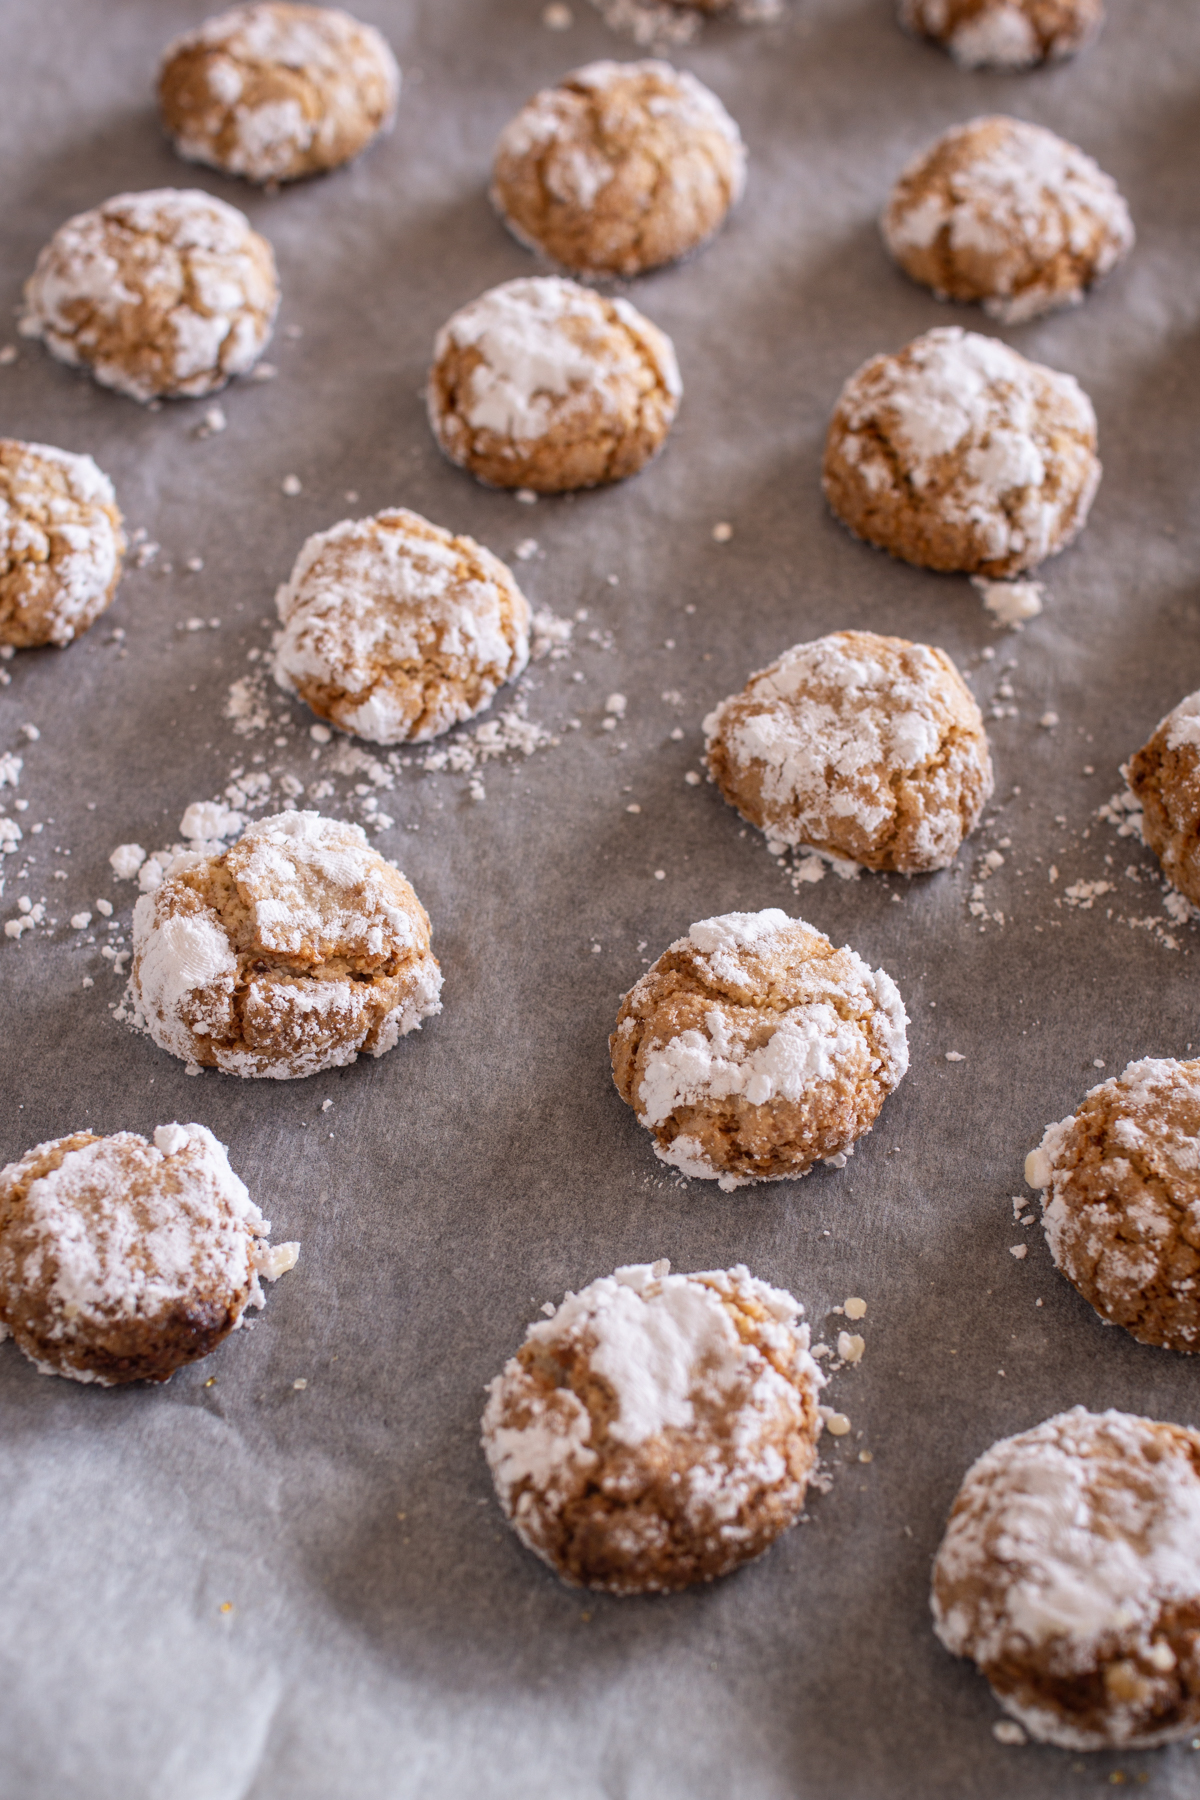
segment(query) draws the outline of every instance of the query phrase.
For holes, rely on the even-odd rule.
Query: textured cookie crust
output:
[[[1086,290],[1127,255],[1135,239],[1128,208],[1114,181],[1086,154],[1049,130],[1002,116],[980,118],[949,130],[904,170],[896,184],[882,222],[885,239],[894,257],[913,279],[933,289],[938,298],[981,303],[988,314],[1012,325],[1061,306],[1080,303]]]
[[[657,60],[632,63],[596,62],[573,72],[558,86],[538,93],[511,122],[498,140],[493,167],[492,201],[517,239],[574,271],[628,277],[684,256],[713,235],[743,191],[746,155],[738,128],[715,95],[691,74]]]
[[[1148,1059],[1128,1064],[1122,1075],[1092,1088],[1073,1115],[1051,1126],[1026,1162],[1026,1181],[1043,1191],[1044,1230],[1055,1264],[1105,1320],[1124,1326],[1139,1342],[1200,1353],[1200,1062]]]
[[[804,1176],[818,1159],[841,1161],[873,1124],[885,1100],[907,1071],[906,1011],[891,977],[871,969],[851,948],[836,949],[822,933],[774,908],[756,913],[733,913],[701,921],[665,952],[624,998],[609,1045],[617,1091],[655,1138],[655,1155],[689,1177],[717,1180],[724,1191],[755,1182]]]
[[[967,1472],[934,1565],[932,1604],[936,1633],[952,1653],[974,1659],[1002,1704],[1036,1740],[1075,1750],[1150,1747],[1187,1735],[1200,1723],[1200,1432],[1113,1410],[1094,1415],[1079,1407],[993,1446]]]
[[[337,167],[358,155],[375,136],[393,124],[401,76],[391,49],[378,31],[336,8],[268,1],[227,10],[173,41],[164,54],[158,89],[163,122],[180,156],[259,183],[290,181]]]
[[[994,786],[989,748],[978,706],[946,653],[936,648],[849,630],[796,646],[750,679],[742,692],[724,701],[704,720],[708,769],[726,800],[767,836],[773,848],[806,846],[875,869],[911,874],[946,867],[977,822]]]
[[[25,287],[25,312],[19,328],[24,336],[40,337],[59,361],[88,368],[98,382],[143,402],[159,397],[197,397],[213,392],[254,365],[270,337],[279,295],[273,251],[239,210],[198,190],[163,189],[120,195],[67,221],[45,246]]]
[[[245,1307],[265,1304],[259,1276],[273,1281],[297,1261],[298,1244],[268,1245],[270,1227],[229,1165],[225,1149],[204,1126],[170,1124],[157,1128],[153,1144],[128,1131],[103,1138],[86,1131],[37,1146],[0,1172],[0,1337],[10,1334],[41,1372],[108,1386],[136,1380],[165,1381],[177,1369],[206,1355],[240,1324]]]
[[[528,663],[529,606],[505,564],[468,537],[457,537],[406,509],[392,509],[361,521],[345,521],[305,541],[288,583],[278,590],[276,602],[283,629],[275,648],[274,673],[279,686],[298,693],[318,715],[350,733],[381,744],[427,741],[484,709],[502,684],[516,677]]]
[[[1074,378],[1027,360],[997,340],[950,327],[930,331],[897,354],[874,356],[846,382],[831,418],[823,466],[824,492],[834,512],[855,535],[905,561],[936,570],[1003,578],[1031,569],[1067,545],[1083,526],[1100,479],[1095,412]]]
[[[482,1442],[502,1507],[524,1544],[568,1582],[620,1594],[668,1591],[723,1575],[760,1553],[800,1515],[822,1425],[816,1401],[824,1380],[808,1351],[809,1329],[797,1321],[803,1309],[790,1295],[752,1277],[745,1267],[675,1276],[665,1262],[625,1267],[566,1298],[552,1318],[529,1326],[523,1347],[490,1385]]]
[[[1131,759],[1123,774],[1143,809],[1143,837],[1156,854],[1169,881],[1195,905],[1200,905],[1200,691],[1186,697],[1159,725],[1149,741]]]
[[[91,625],[110,603],[118,585],[126,542],[112,484],[89,456],[74,454],[49,446],[0,438],[0,643],[22,648],[50,644],[64,647]]]
[[[351,1063],[359,1052],[379,1056],[440,1009],[441,971],[430,951],[429,920],[407,880],[369,846],[360,827],[307,812],[287,812],[258,821],[223,855],[186,854],[176,859],[159,888],[141,897],[134,911],[131,983],[134,1005],[157,1045],[188,1061],[246,1077],[295,1078]]]
[[[1043,62],[1066,58],[1085,48],[1097,35],[1104,21],[1104,0],[900,0],[899,16],[906,29],[942,44],[963,68],[1025,69]]]
[[[683,393],[672,342],[623,299],[608,299],[561,277],[518,279],[491,290],[453,316],[438,334],[428,390],[430,425],[447,457],[488,485],[553,493],[610,483],[634,474],[661,449]]]

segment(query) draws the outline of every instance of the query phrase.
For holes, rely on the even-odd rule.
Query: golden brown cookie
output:
[[[136,1012],[158,1046],[185,1060],[242,1076],[292,1079],[351,1063],[360,1052],[378,1057],[440,1009],[441,969],[430,952],[429,918],[403,875],[369,846],[360,827],[307,811],[277,814],[252,824],[229,850],[217,855],[185,853],[172,863],[162,884],[140,898],[134,911],[131,986]]]
[[[943,45],[962,67],[1018,70],[1071,56],[1094,40],[1104,21],[1104,0],[899,0],[900,22],[909,30]]]
[[[359,521],[345,521],[308,539],[276,601],[283,627],[275,646],[274,677],[285,690],[297,692],[318,715],[346,731],[378,743],[425,742],[485,709],[501,685],[519,675],[529,660],[529,606],[506,565],[468,537],[457,537],[408,510],[396,508]]]
[[[554,493],[608,483],[633,475],[661,449],[683,393],[673,346],[667,337],[623,299],[607,299],[564,278],[544,277],[515,280],[493,289],[454,315],[438,334],[427,396],[431,425],[446,456],[490,486]]]
[[[1200,905],[1200,691],[1186,697],[1158,726],[1150,739],[1130,760],[1123,772],[1142,809],[1142,830],[1145,841],[1159,858],[1167,879],[1195,905]]]
[[[516,237],[574,272],[631,276],[686,255],[713,235],[744,188],[746,153],[737,127],[716,96],[690,73],[650,59],[635,63],[597,62],[572,72],[556,87],[540,91],[502,132],[495,152],[491,195],[495,206]]]
[[[1130,1063],[1121,1075],[1092,1088],[1073,1115],[1048,1127],[1041,1143],[1026,1159],[1026,1181],[1042,1191],[1044,1228],[1055,1264],[1105,1320],[1124,1326],[1140,1342],[1192,1353],[1200,1352],[1200,1072],[1200,1061],[1149,1059]]]
[[[10,1334],[41,1372],[108,1386],[142,1379],[165,1382],[175,1370],[208,1354],[241,1323],[245,1307],[265,1304],[259,1277],[274,1280],[297,1262],[298,1244],[268,1245],[269,1226],[229,1164],[224,1146],[203,1126],[171,1124],[157,1128],[153,1144],[130,1132],[101,1137],[86,1131],[39,1145],[0,1172],[0,1337]]]
[[[948,656],[941,650],[867,632],[846,631],[796,646],[750,679],[742,692],[724,701],[704,720],[708,770],[727,801],[766,835],[773,850],[805,846],[870,868],[911,874],[946,867],[974,828],[994,787],[991,758],[979,708]]]
[[[214,391],[252,366],[269,340],[279,297],[273,251],[239,210],[198,190],[163,189],[120,195],[65,222],[45,247],[25,288],[25,311],[19,327],[24,336],[40,337],[59,361],[87,368],[97,382],[144,402],[159,397],[198,397]]]
[[[1038,1741],[1076,1750],[1147,1748],[1188,1735],[1200,1725],[1200,1432],[1113,1410],[1096,1415],[1078,1407],[994,1445],[967,1471],[934,1565],[932,1604],[936,1634],[953,1654],[974,1659],[1005,1709]]]
[[[126,543],[112,484],[91,458],[48,446],[0,438],[0,643],[20,648],[51,644],[64,647],[89,627],[114,599]]]
[[[803,922],[774,908],[755,913],[732,913],[698,922],[670,947],[624,997],[609,1044],[616,1089],[654,1138],[655,1155],[689,1177],[717,1180],[724,1191],[755,1182],[802,1177],[821,1159],[840,1167],[908,1069],[907,1014],[892,979]]]
[[[978,118],[948,131],[906,168],[895,185],[883,221],[884,237],[894,257],[913,279],[933,289],[938,298],[981,303],[988,314],[1010,324],[1025,321],[1060,306],[1080,303],[1085,291],[1127,255],[1135,239],[1128,208],[1113,180],[1084,152],[1045,128],[1002,116]]]
[[[831,418],[823,466],[824,492],[835,514],[854,534],[908,562],[931,569],[1004,578],[1032,568],[1070,542],[1083,526],[1100,479],[1095,412],[1074,378],[1027,360],[998,340],[948,326],[930,331],[896,354],[873,357],[846,382]]]
[[[288,181],[327,171],[352,159],[393,122],[400,88],[400,70],[382,34],[338,8],[265,0],[225,11],[172,41],[164,55],[157,86],[163,122],[181,157],[259,183]]]
[[[623,1267],[566,1298],[552,1317],[529,1326],[523,1346],[490,1385],[482,1439],[501,1505],[523,1543],[569,1583],[620,1594],[670,1591],[719,1577],[761,1553],[801,1514],[822,1425],[816,1400],[824,1380],[808,1351],[809,1329],[798,1322],[803,1309],[789,1294],[752,1277],[745,1267],[677,1276],[666,1262]]]

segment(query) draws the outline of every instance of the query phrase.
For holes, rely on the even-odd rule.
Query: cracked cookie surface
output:
[[[10,1334],[41,1372],[109,1386],[136,1380],[165,1381],[178,1368],[205,1356],[241,1324],[245,1307],[265,1304],[259,1277],[273,1281],[296,1263],[298,1245],[267,1243],[270,1227],[229,1164],[225,1148],[204,1126],[172,1124],[157,1128],[153,1143],[128,1131],[103,1138],[86,1131],[41,1144],[0,1172],[0,1337]]]
[[[801,1513],[822,1427],[816,1400],[824,1380],[811,1356],[802,1307],[787,1293],[752,1277],[745,1267],[678,1276],[665,1262],[624,1267],[567,1297],[550,1318],[529,1326],[523,1347],[491,1384],[483,1424],[483,1445],[503,1510],[524,1544],[569,1583],[621,1594],[671,1591],[720,1576],[762,1553]]]
[[[73,454],[50,446],[0,438],[0,643],[22,648],[51,644],[63,647],[88,628],[111,603],[119,581],[126,542],[112,484],[89,456]]]
[[[731,913],[696,923],[660,957],[624,998],[609,1043],[615,1086],[653,1137],[656,1156],[689,1177],[716,1180],[725,1191],[754,1182],[802,1177],[821,1159],[841,1166],[857,1139],[867,1132],[908,1068],[905,1008],[892,979],[802,921],[773,908],[756,913]]]
[[[1096,1415],[1079,1406],[993,1446],[967,1471],[934,1564],[932,1604],[936,1634],[953,1654],[974,1660],[1005,1709],[1038,1741],[1078,1750],[1152,1747],[1194,1732],[1200,1719],[1200,1432],[1111,1409]]]
[[[1194,905],[1200,906],[1200,690],[1184,698],[1161,722],[1147,743],[1132,757],[1123,772],[1142,809],[1142,830],[1145,841],[1158,857],[1168,881]]]
[[[1128,208],[1114,181],[1085,153],[1045,128],[1002,116],[978,118],[948,131],[904,170],[895,185],[881,226],[889,249],[908,274],[942,299],[982,303],[985,312],[1007,323],[1019,323],[1061,306],[1080,303],[1086,290],[1127,255],[1135,240]]]
[[[1100,479],[1095,411],[1075,378],[1023,358],[999,340],[945,326],[914,340],[899,353],[874,356],[845,383],[831,418],[823,462],[823,488],[833,512],[855,535],[907,562],[930,569],[1003,578],[1031,569],[1066,546],[1083,527]]]
[[[1023,69],[1076,54],[1094,40],[1104,22],[1104,0],[900,0],[899,17],[906,29],[943,45],[960,65],[967,68]]]
[[[657,60],[630,63],[598,62],[579,69],[534,97],[505,128],[495,149],[492,201],[517,239],[577,273],[631,276],[682,257],[713,235],[743,191],[746,155],[737,126],[714,94],[689,73]]]
[[[400,86],[400,71],[382,34],[339,9],[266,0],[261,4],[234,7],[175,39],[164,54],[157,91],[164,124],[180,156],[259,183],[291,181],[335,168],[357,156],[377,134],[392,127]]]
[[[1122,1074],[1091,1089],[1073,1115],[1050,1126],[1026,1163],[1026,1181],[1042,1191],[1044,1230],[1056,1266],[1105,1320],[1125,1327],[1139,1342],[1194,1353],[1200,1352],[1200,1060],[1146,1059],[1128,1064]]]
[[[683,394],[674,349],[668,337],[623,299],[608,299],[565,278],[536,277],[515,280],[492,289],[454,315],[438,334],[428,388],[428,412],[435,435],[446,456],[490,486],[555,493],[613,482],[634,474],[662,448]]]
[[[529,661],[529,607],[506,564],[468,537],[458,536],[398,507],[359,521],[345,521],[308,539],[276,601],[283,628],[274,652],[275,679],[286,690],[298,692],[318,716],[353,734],[381,744],[426,741],[481,712],[502,684],[517,677]]]
[[[41,338],[58,361],[87,368],[97,382],[144,403],[159,397],[198,397],[213,392],[254,364],[270,337],[279,296],[273,251],[239,210],[198,190],[161,189],[119,195],[64,222],[42,251],[26,285],[22,335]]]
[[[352,1062],[360,1052],[379,1057],[440,1009],[441,970],[431,953],[428,917],[404,876],[369,846],[360,827],[307,812],[287,812],[255,822],[227,852],[214,856],[186,853],[173,863],[161,885],[140,899],[134,911],[131,993],[138,1014],[158,1046],[190,1062],[247,1077],[293,1079]]]
[[[912,874],[946,867],[977,823],[994,785],[989,747],[978,706],[949,658],[941,649],[849,630],[796,646],[750,679],[742,692],[725,700],[704,721],[707,767],[726,800],[767,836],[772,848],[806,847],[871,868]]]

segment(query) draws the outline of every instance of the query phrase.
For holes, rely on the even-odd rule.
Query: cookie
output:
[[[24,336],[40,337],[58,361],[87,368],[97,382],[139,400],[205,396],[252,367],[270,338],[279,295],[273,251],[239,210],[198,190],[161,189],[120,195],[65,222],[45,247],[25,288],[25,311],[19,327]]]
[[[1114,1410],[1095,1415],[1079,1406],[994,1445],[967,1471],[934,1564],[932,1604],[936,1634],[952,1653],[975,1661],[1005,1709],[1038,1741],[1074,1750],[1146,1748],[1186,1736],[1200,1725],[1200,1432]]]
[[[454,315],[438,334],[428,390],[429,421],[448,458],[488,485],[550,494],[613,482],[634,474],[662,448],[683,392],[671,341],[624,299],[609,299],[560,277],[517,279],[494,288]]]
[[[290,181],[332,169],[356,157],[379,133],[392,128],[400,87],[400,70],[382,34],[340,9],[267,0],[223,12],[174,40],[166,50],[159,73],[158,96],[164,125],[181,157],[257,183]]]
[[[1127,255],[1135,239],[1128,208],[1114,181],[1085,153],[1047,129],[1003,116],[978,118],[948,131],[903,171],[894,188],[881,225],[889,250],[906,272],[942,299],[981,303],[986,313],[1008,324],[1021,323],[1060,306],[1080,303],[1085,291]]]
[[[348,732],[378,743],[425,742],[485,709],[501,685],[519,675],[529,660],[529,607],[507,566],[468,537],[457,537],[410,511],[396,507],[360,521],[345,521],[308,539],[276,601],[283,628],[274,648],[274,674],[281,687],[298,693],[319,716]]]
[[[704,721],[707,767],[725,799],[767,836],[773,851],[802,846],[868,867],[911,874],[947,867],[977,823],[994,786],[989,747],[978,706],[948,656],[940,649],[861,631],[844,631],[793,648],[718,706]]]
[[[1104,1319],[1124,1327],[1140,1342],[1192,1353],[1200,1352],[1200,1242],[1195,1223],[1200,1214],[1200,1061],[1149,1059],[1130,1063],[1121,1075],[1092,1088],[1073,1115],[1048,1127],[1041,1143],[1026,1159],[1026,1182],[1042,1191],[1044,1228],[1054,1263]]]
[[[10,1334],[41,1372],[108,1386],[138,1380],[165,1381],[177,1369],[210,1353],[240,1324],[246,1307],[264,1306],[260,1277],[273,1281],[296,1263],[298,1244],[268,1245],[269,1225],[230,1166],[224,1147],[204,1126],[169,1124],[156,1129],[153,1144],[129,1131],[102,1138],[86,1130],[39,1145],[0,1172],[0,1338]]]
[[[404,876],[369,846],[360,826],[294,810],[257,821],[223,855],[183,854],[172,863],[161,885],[140,898],[134,911],[131,995],[138,1016],[157,1045],[194,1065],[212,1066],[238,1076],[293,1079],[352,1063],[360,1052],[378,1057],[440,1009],[440,968],[431,953],[428,917]]]
[[[0,644],[21,648],[51,644],[63,647],[88,628],[111,602],[118,584],[126,542],[112,484],[89,456],[74,454],[50,446],[0,438]]]
[[[774,908],[755,913],[732,913],[695,923],[688,936],[674,942],[624,997],[609,1044],[616,1090],[654,1137],[655,1154],[687,1177],[716,1180],[725,1192],[753,1182],[802,1177],[821,1159],[839,1166],[871,1125],[908,1068],[905,1007],[891,978],[805,923]]]
[[[1104,21],[1104,0],[900,0],[900,22],[909,30],[943,45],[961,67],[1018,70],[1074,55],[1095,39]]]
[[[746,156],[738,128],[716,96],[692,75],[659,60],[630,63],[598,62],[576,70],[555,87],[541,91],[514,118],[499,138],[493,163],[492,201],[511,231],[523,243],[577,273],[630,277],[684,256],[713,236],[744,189]]]
[[[1003,578],[1031,569],[1072,541],[1084,524],[1100,479],[1095,415],[1090,401],[1072,377],[1027,360],[998,340],[946,326],[916,339],[898,353],[874,356],[846,382],[831,418],[823,465],[824,492],[835,515],[857,536],[907,562],[930,569]]]
[[[1123,772],[1142,809],[1142,831],[1145,841],[1157,856],[1169,882],[1195,905],[1200,905],[1200,691],[1186,697],[1162,720],[1148,742],[1130,760]]]
[[[569,1583],[621,1595],[669,1591],[716,1578],[761,1554],[801,1514],[822,1425],[816,1400],[824,1380],[808,1351],[809,1329],[798,1322],[803,1309],[791,1295],[752,1277],[745,1267],[676,1276],[667,1261],[624,1267],[565,1298],[553,1316],[529,1326],[523,1347],[489,1386],[482,1440],[501,1506],[523,1543]]]

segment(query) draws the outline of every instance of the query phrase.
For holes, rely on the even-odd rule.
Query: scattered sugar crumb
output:
[[[302,490],[302,484],[299,478],[294,474],[288,474],[283,479],[281,486],[282,493],[288,497],[294,497],[300,494]]]
[[[999,1743],[1010,1746],[1018,1746],[1023,1745],[1028,1741],[1025,1731],[1014,1721],[1002,1720],[996,1722],[992,1728],[992,1734]]]
[[[867,1303],[859,1297],[850,1297],[845,1301],[843,1309],[844,1315],[853,1321],[861,1320],[865,1315],[867,1310]]]
[[[965,1056],[961,1053],[954,1051],[947,1051],[944,1059],[948,1062],[961,1062],[965,1060]]]

